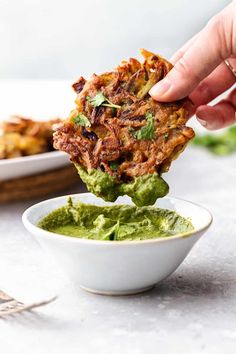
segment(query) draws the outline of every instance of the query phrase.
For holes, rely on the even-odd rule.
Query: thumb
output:
[[[233,19],[231,6],[235,7],[235,3],[233,3],[216,16],[212,18],[205,28],[199,33],[199,35],[194,42],[186,51],[183,55],[176,63],[172,70],[168,73],[166,77],[155,85],[152,88],[149,92],[153,99],[166,102],[180,99],[189,95],[199,83],[215,69],[221,62],[232,54]]]

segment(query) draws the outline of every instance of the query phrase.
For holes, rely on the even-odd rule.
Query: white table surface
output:
[[[202,150],[189,148],[173,165],[167,179],[170,183],[172,195],[182,197],[202,204],[212,211],[214,218],[214,223],[206,235],[198,242],[185,261],[174,274],[157,286],[154,290],[140,295],[125,297],[107,297],[91,294],[80,289],[76,290],[51,257],[43,251],[24,228],[21,221],[21,214],[32,202],[4,205],[0,207],[0,288],[24,301],[33,301],[47,298],[55,294],[59,296],[55,302],[34,312],[0,321],[0,353],[9,354],[59,354],[70,353],[122,354],[182,353],[233,354],[236,350],[236,189],[236,156],[216,158]]]
[[[27,302],[41,300],[55,295],[59,296],[57,301],[30,314],[5,320],[0,320],[0,353],[9,354],[42,354],[87,353],[118,354],[187,353],[228,354],[235,353],[236,341],[236,260],[235,199],[236,156],[224,158],[215,158],[204,151],[196,149],[188,149],[173,165],[166,177],[170,184],[172,195],[198,202],[209,208],[214,216],[214,222],[209,232],[203,237],[190,254],[184,263],[175,273],[152,291],[139,296],[110,298],[87,293],[73,286],[50,255],[46,254],[25,230],[21,222],[21,213],[35,201],[0,206],[0,288],[20,300]],[[13,113],[21,114],[43,120],[56,116],[65,117],[73,106],[74,95],[69,82],[61,81],[10,81],[0,82],[0,91],[2,99],[0,109],[0,120]],[[84,186],[79,187],[68,192],[84,191]],[[18,92],[14,97],[14,103],[12,107],[12,92]]]

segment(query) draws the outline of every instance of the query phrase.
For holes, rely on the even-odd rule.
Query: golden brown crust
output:
[[[44,122],[35,121],[30,119],[18,116],[12,116],[11,118],[1,123],[0,130],[1,130],[0,139],[0,159],[7,159],[15,157],[26,156],[45,152],[53,150],[52,137],[53,130],[52,126],[57,123],[58,124],[62,120],[56,119]]]
[[[148,93],[152,86],[166,75],[171,70],[172,65],[162,58],[143,49],[141,53],[145,60],[142,64],[137,60],[132,58],[128,61],[123,61],[115,71],[98,75],[94,74],[91,79],[87,81],[81,77],[73,86],[77,94],[76,109],[72,111],[69,117],[57,130],[54,134],[54,148],[68,152],[73,162],[78,163],[86,169],[99,168],[114,176],[119,180],[126,180],[134,177],[156,172],[160,173],[168,170],[171,161],[183,150],[187,143],[194,135],[193,129],[185,126],[187,120],[184,108],[185,100],[171,103],[160,103],[152,99]],[[152,115],[154,122],[154,136],[150,138],[137,138],[137,132],[147,125],[147,113]],[[114,105],[119,105],[115,109],[108,106],[102,106],[94,107],[90,100],[100,92]],[[75,118],[81,113],[87,117],[91,125],[90,127],[78,126],[75,122]],[[116,168],[111,168],[111,162],[116,163]]]

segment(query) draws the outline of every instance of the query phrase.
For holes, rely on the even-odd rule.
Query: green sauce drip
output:
[[[167,183],[156,173],[137,177],[130,183],[124,183],[118,184],[114,177],[103,171],[95,169],[91,169],[87,171],[79,165],[75,165],[82,180],[87,186],[88,190],[97,196],[102,198],[106,201],[114,202],[119,196],[127,194],[137,206],[143,206],[152,205],[156,202],[157,198],[163,197],[169,192],[169,187]]]

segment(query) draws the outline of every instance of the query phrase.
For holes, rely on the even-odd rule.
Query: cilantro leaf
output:
[[[135,138],[136,138],[137,132],[133,127],[129,127],[129,131],[131,135]]]
[[[130,128],[130,131],[134,138],[135,138],[138,140],[151,140],[153,139],[155,135],[154,122],[154,118],[152,114],[151,113],[147,113],[146,116],[146,121],[147,121],[146,125],[141,128],[141,129],[136,131],[132,128]]]
[[[102,105],[105,101],[106,103],[106,98],[103,94],[102,92],[99,92],[92,98],[89,96],[86,97],[87,101],[94,107],[98,107]]]
[[[114,104],[105,97],[102,92],[99,92],[92,98],[89,96],[86,97],[87,101],[94,107],[104,106],[114,108],[121,108],[121,106],[117,105]]]
[[[76,125],[81,126],[87,127],[91,127],[91,124],[89,120],[84,114],[80,113],[76,116],[77,117],[72,118],[72,120]]]
[[[118,162],[112,161],[111,160],[110,165],[111,170],[116,170],[117,169],[119,165]]]

